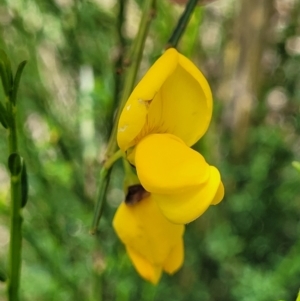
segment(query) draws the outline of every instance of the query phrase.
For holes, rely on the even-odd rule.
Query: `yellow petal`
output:
[[[166,134],[152,134],[144,138],[137,146],[135,152],[135,162],[137,170],[137,173],[142,185],[148,192],[159,194],[180,194],[194,187],[197,187],[206,182],[210,173],[209,170],[209,166],[203,157],[197,152],[188,147],[178,138],[172,135]]]
[[[212,113],[212,109],[213,107],[211,90],[209,85],[205,77],[193,63],[183,55],[179,53],[179,65],[183,67],[185,70],[187,72],[196,80],[201,87],[203,91],[204,97],[206,101],[208,110]]]
[[[208,128],[211,119],[212,111],[212,98],[209,86],[206,80],[199,70],[186,58],[180,55],[180,59],[178,64],[172,75],[168,77],[154,98],[149,107],[148,117],[146,126],[140,136],[143,136],[149,133],[168,133],[177,136],[185,142],[189,147],[201,138]]]
[[[220,184],[220,175],[218,170],[214,167],[210,165],[210,174],[209,178],[206,182],[199,186],[183,193],[171,194],[152,194],[152,198],[156,201],[164,216],[168,219],[173,223],[180,224],[185,224],[190,222],[194,220],[203,214],[208,208],[211,204],[215,196]]]
[[[124,202],[120,205],[115,215],[113,222],[113,226],[119,238],[130,250],[135,252],[135,255],[139,255],[140,260],[136,259],[137,256],[134,257],[136,261],[134,266],[138,266],[137,271],[143,270],[142,276],[149,275],[157,275],[157,267],[162,268],[167,258],[176,245],[181,241],[185,226],[172,224],[163,215],[156,204],[152,199],[151,195],[132,206],[127,206]],[[130,254],[132,259],[134,255]],[[144,270],[149,269],[147,273]],[[156,279],[154,276],[150,279]],[[149,266],[153,267],[150,270]]]
[[[178,51],[171,49],[165,52],[154,64],[148,71],[133,91],[125,105],[119,120],[118,127],[117,139],[119,147],[125,152],[130,147],[135,144],[134,140],[142,129],[146,122],[146,118],[148,113],[149,103],[154,97],[168,77],[173,73],[178,63]]]
[[[225,191],[224,186],[222,182],[220,182],[220,184],[215,196],[211,204],[212,205],[216,205],[220,203],[224,197]]]
[[[139,254],[132,248],[130,247],[126,247],[126,250],[130,258],[139,274],[145,279],[149,281],[154,284],[157,284],[161,276],[162,268],[158,266],[156,266],[152,264]]]
[[[150,69],[142,79],[132,93],[128,100],[120,117],[117,137],[120,148],[124,151],[138,143],[143,137],[151,133],[169,133],[177,136],[185,142],[189,146],[195,143],[206,131],[210,121],[212,113],[212,95],[208,83],[202,74],[193,63],[175,50],[171,48],[167,50],[155,64]]]
[[[175,273],[182,265],[184,260],[184,249],[183,240],[181,240],[172,250],[170,254],[164,263],[163,270],[168,273],[171,274]]]

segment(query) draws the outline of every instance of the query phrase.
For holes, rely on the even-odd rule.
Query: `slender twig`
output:
[[[21,193],[21,189],[20,176],[11,173],[11,214],[10,235],[9,258],[9,270],[8,293],[8,301],[15,301],[19,300],[18,292],[19,292],[20,273],[21,265],[22,234],[21,230],[22,224],[21,208],[22,206]],[[9,158],[14,154],[18,154],[18,145],[17,138],[16,121],[15,117],[16,109],[15,105],[9,100],[7,102],[7,108],[10,119],[8,131],[9,151]]]
[[[110,122],[113,123],[113,112],[114,110],[117,106],[119,99],[122,83],[121,78],[122,80],[122,75],[124,72],[124,61],[126,50],[126,40],[123,34],[123,30],[124,26],[126,9],[128,1],[129,0],[120,0],[118,1],[119,5],[119,8],[117,20],[117,28],[118,46],[117,44],[118,50],[118,56],[115,63],[115,84],[114,97],[112,113]]]
[[[123,153],[120,149],[117,151],[111,156],[103,163],[103,168],[107,170],[109,170],[117,160],[123,156]]]
[[[103,212],[105,195],[108,187],[110,174],[110,170],[105,169],[107,168],[102,167],[100,173],[98,181],[99,181],[96,203],[92,225],[92,227],[90,231],[91,234],[95,234]]]
[[[101,217],[103,210],[104,201],[106,192],[108,187],[111,167],[118,159],[122,157],[122,151],[118,150],[115,154],[108,159],[103,165],[100,172],[99,179],[99,185],[98,189],[96,206],[95,208],[94,215],[91,232],[93,235],[97,231],[97,227]]]
[[[108,144],[105,156],[105,161],[109,160],[117,150],[117,143],[116,141],[118,121],[125,103],[133,89],[135,83],[136,77],[141,60],[143,52],[145,42],[151,22],[154,16],[154,10],[155,0],[146,0],[144,3],[144,8],[139,27],[139,30],[133,46],[132,57],[131,63],[127,70],[125,74],[125,78],[124,87],[120,100],[114,121],[113,127]],[[95,233],[97,229],[101,216],[104,200],[106,193],[109,181],[110,174],[110,170],[103,166],[100,172],[99,181],[99,186],[96,200],[96,204],[92,226],[90,233]]]
[[[27,178],[25,165],[23,160],[18,153],[18,140],[16,122],[16,114],[17,108],[16,104],[17,92],[22,72],[26,63],[26,61],[19,64],[15,77],[13,79],[9,59],[3,51],[1,53],[1,73],[2,81],[6,97],[6,104],[5,115],[7,120],[8,140],[9,155],[8,160],[8,165],[10,172],[11,194],[11,212],[10,235],[9,255],[8,282],[7,292],[9,301],[19,301],[19,296],[20,274],[21,268],[22,232],[22,209],[25,205],[27,200]]]
[[[177,24],[165,48],[169,48],[173,47],[176,48],[181,37],[184,32],[186,27],[195,8],[197,4],[198,0],[189,0],[180,18],[179,19]]]
[[[108,157],[116,151],[117,147],[116,137],[118,124],[117,120],[118,121],[124,106],[133,89],[135,82],[136,76],[138,71],[142,56],[145,42],[151,22],[155,14],[154,8],[155,0],[146,0],[140,24],[138,33],[134,43],[133,48],[130,65],[125,75],[125,80],[124,87],[120,102],[117,111],[115,121],[110,138],[108,143],[107,154]]]

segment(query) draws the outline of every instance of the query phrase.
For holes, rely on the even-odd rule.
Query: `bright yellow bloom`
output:
[[[219,172],[215,167],[209,165],[201,155],[189,147],[196,142],[203,136],[209,125],[212,114],[212,96],[208,83],[202,74],[193,63],[174,49],[168,49],[149,70],[136,87],[126,103],[120,118],[117,138],[120,148],[127,153],[128,160],[136,166],[138,177],[143,187],[151,193],[153,199],[157,204],[165,217],[174,223],[181,224],[189,223],[205,212],[210,205],[219,203],[224,195],[224,189]]]
[[[113,226],[121,241],[125,244],[127,252],[136,269],[143,278],[155,284],[159,281],[162,271],[172,274],[180,268],[183,262],[184,254],[183,237],[184,229],[184,225],[176,225],[169,222],[160,211],[156,203],[152,199],[151,195],[146,198],[133,205],[128,205],[123,202],[119,207],[115,215],[113,222]]]
[[[175,135],[184,141],[186,145],[191,146],[201,138],[206,131],[210,122],[212,114],[212,96],[208,83],[202,74],[192,62],[172,48],[166,51],[153,65],[138,84],[130,96],[124,108],[119,121],[117,138],[119,147],[124,151],[135,145],[144,137],[152,133],[167,133]]]
[[[224,195],[224,188],[218,171],[215,167],[208,165],[202,155],[185,145],[182,140],[173,135],[165,134],[153,134],[147,136],[137,145],[135,153],[135,160],[138,176],[144,188],[148,191],[152,193],[152,197],[157,203],[165,217],[174,223],[185,224],[194,220],[206,211],[209,205],[219,203]]]

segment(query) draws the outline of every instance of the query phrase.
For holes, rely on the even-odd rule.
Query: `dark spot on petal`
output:
[[[128,205],[133,205],[139,202],[143,199],[150,195],[150,193],[145,190],[142,185],[138,184],[137,185],[133,185],[128,187],[128,191],[125,199],[125,203]]]

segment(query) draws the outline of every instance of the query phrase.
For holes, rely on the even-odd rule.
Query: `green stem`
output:
[[[11,217],[10,234],[9,257],[9,269],[8,292],[8,301],[19,301],[19,294],[18,296],[19,289],[20,279],[21,261],[22,237],[21,226],[22,228],[22,222],[21,209],[22,205],[21,196],[21,179],[20,175],[16,176],[11,174]],[[16,106],[8,99],[7,106],[8,114],[10,117],[8,132],[9,154],[16,153],[18,152],[17,134],[16,123]]]
[[[123,29],[125,21],[127,4],[129,0],[119,0],[118,3],[119,8],[118,12],[117,21],[117,33],[118,41],[117,45],[118,51],[118,56],[115,63],[114,70],[115,74],[114,75],[114,80],[115,86],[114,93],[114,97],[111,111],[109,115],[109,123],[110,127],[109,130],[111,131],[113,126],[114,112],[118,104],[121,90],[122,88],[122,76],[124,72],[124,61],[126,50],[126,40],[123,34]]]
[[[21,259],[22,237],[21,228],[22,224],[21,207],[21,201],[20,182],[19,177],[12,177],[11,182],[11,197],[12,201],[11,210],[12,215],[11,219],[10,240],[9,263],[9,272],[8,291],[9,301],[16,301],[20,299],[18,295],[20,279]]]
[[[167,43],[166,49],[172,47],[176,48],[182,35],[183,34],[192,14],[197,4],[198,0],[189,0],[186,6],[184,11],[179,19],[177,24],[168,42]]]
[[[116,140],[118,123],[122,110],[129,96],[133,89],[135,83],[136,77],[141,60],[146,39],[151,22],[154,16],[154,10],[155,0],[145,0],[144,5],[143,13],[141,19],[137,36],[135,40],[133,48],[131,65],[129,66],[127,71],[125,75],[125,79],[123,92],[121,98],[117,111],[113,127],[108,144],[105,157],[106,159],[103,167],[100,172],[99,181],[99,185],[96,202],[92,227],[90,232],[93,234],[97,231],[97,229],[103,210],[104,199],[105,197],[109,181],[111,163],[108,168],[106,162],[109,162],[114,153],[116,153],[117,148],[117,144]]]
[[[154,9],[155,0],[146,0],[145,3],[137,36],[133,46],[133,49],[131,59],[131,64],[128,69],[125,75],[125,80],[124,87],[120,102],[117,111],[114,124],[110,138],[108,143],[107,154],[107,158],[116,151],[117,147],[116,139],[117,133],[118,121],[124,106],[132,91],[135,83],[136,77],[142,57],[144,46],[150,25],[153,18],[155,14]]]
[[[119,150],[114,154],[104,163],[100,172],[99,181],[99,185],[97,194],[96,205],[94,213],[94,219],[93,217],[92,227],[90,231],[91,234],[95,234],[97,230],[98,225],[103,212],[104,202],[105,197],[109,182],[110,171],[112,166],[118,159],[122,157],[123,154],[121,150]]]
[[[102,168],[100,172],[98,189],[96,203],[92,225],[92,227],[90,231],[91,234],[95,234],[97,232],[97,228],[101,218],[103,211],[105,195],[108,187],[109,182],[110,170],[108,170],[104,168]]]
[[[103,168],[109,170],[116,161],[123,156],[123,153],[120,149],[117,151],[106,160],[103,165]]]

